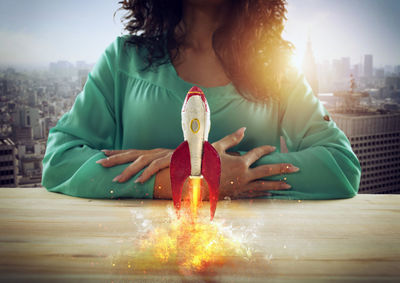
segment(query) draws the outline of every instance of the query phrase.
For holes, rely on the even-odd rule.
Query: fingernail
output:
[[[110,151],[108,150],[105,149],[101,150],[104,154],[106,154]]]
[[[274,151],[276,150],[276,147],[275,146],[271,146],[271,150]]]
[[[241,127],[243,128],[240,128],[237,132],[239,135],[243,135],[246,130],[246,127]]]
[[[111,181],[116,182],[120,180],[122,176],[120,175],[117,176]]]
[[[141,182],[142,179],[140,175],[134,182],[135,183],[137,183]]]
[[[292,186],[286,183],[284,183],[280,185],[280,188],[285,189],[290,189],[291,187]]]
[[[101,160],[97,160],[96,163],[102,163],[104,159],[99,159]]]
[[[299,168],[293,165],[290,165],[289,168],[290,173],[291,172],[295,172],[299,171]]]

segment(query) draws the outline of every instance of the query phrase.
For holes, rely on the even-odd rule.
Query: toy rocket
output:
[[[186,96],[182,109],[181,117],[182,121],[182,128],[184,136],[184,142],[179,145],[174,152],[171,158],[170,169],[170,174],[172,190],[172,195],[175,208],[179,211],[181,204],[182,191],[185,180],[189,177],[204,178],[207,182],[209,190],[210,210],[211,221],[214,216],[217,204],[219,193],[219,186],[221,170],[221,164],[219,155],[212,145],[208,141],[208,136],[210,128],[210,110],[204,94],[200,88],[194,86],[189,91]]]

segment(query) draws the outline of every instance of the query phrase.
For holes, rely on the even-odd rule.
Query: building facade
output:
[[[368,77],[369,78],[373,76],[373,55],[372,55],[369,54],[364,56],[364,77]]]
[[[8,139],[0,139],[0,187],[14,187],[18,186],[18,177],[17,179],[18,171],[18,161],[16,157],[17,155],[17,151],[16,147],[14,143],[11,139],[7,138]]]
[[[376,112],[367,112],[363,113],[354,113],[350,114],[344,113],[332,113],[332,117],[335,122],[344,132],[350,141],[353,150],[360,162],[362,170],[359,193],[400,193],[400,113],[394,113],[380,114]]]

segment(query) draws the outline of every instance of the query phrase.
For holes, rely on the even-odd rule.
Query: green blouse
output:
[[[181,125],[181,108],[187,91],[193,86],[179,77],[171,63],[164,64],[154,69],[144,69],[144,52],[130,46],[123,46],[127,36],[121,36],[109,45],[90,72],[83,90],[77,97],[72,109],[63,116],[49,134],[46,152],[43,162],[43,174],[42,183],[49,191],[90,198],[153,198],[154,177],[142,184],[133,182],[142,171],[125,183],[115,183],[111,180],[130,164],[124,164],[109,168],[105,168],[95,162],[105,157],[101,149],[132,149],[175,148],[184,140]],[[353,197],[357,193],[360,179],[360,164],[345,135],[332,120],[328,121],[323,118],[328,112],[314,95],[303,74],[298,73],[283,89],[280,103],[274,102],[263,104],[248,101],[239,95],[232,84],[211,88],[201,87],[205,94],[211,110],[211,128],[208,141],[214,142],[244,126],[247,127],[244,140],[232,150],[243,153],[261,145],[273,145],[277,147],[276,151],[259,159],[253,166],[276,163],[291,163],[300,168],[299,172],[272,176],[264,179],[269,180],[284,180],[292,186],[290,190],[272,191],[270,198],[299,199],[324,199]],[[280,135],[285,138],[289,153],[280,153]]]

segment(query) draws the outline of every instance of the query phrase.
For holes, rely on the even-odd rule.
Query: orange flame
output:
[[[160,228],[156,229],[142,241],[141,246],[143,250],[151,252],[156,259],[163,263],[171,262],[177,264],[184,272],[191,271],[199,272],[205,270],[208,266],[223,265],[229,257],[236,255],[249,256],[248,252],[244,249],[239,241],[227,237],[220,227],[215,222],[203,221],[193,221],[192,217],[186,214],[186,217],[182,217],[173,221],[169,227],[165,229]]]
[[[176,264],[185,272],[191,271],[200,272],[205,270],[208,266],[223,265],[227,259],[235,255],[247,258],[252,255],[247,249],[243,247],[240,241],[234,239],[224,231],[223,227],[215,221],[211,222],[208,219],[208,212],[202,217],[200,208],[202,207],[201,193],[202,177],[190,177],[187,184],[188,192],[188,198],[184,200],[181,210],[180,218],[174,218],[167,228],[158,228],[152,231],[141,243],[142,250],[149,252],[161,263],[172,263]]]
[[[198,208],[200,208],[202,199],[201,198],[201,186],[202,176],[199,177],[195,176],[190,176],[189,178],[189,182],[190,196],[190,200],[191,214],[192,218],[196,219],[198,215]]]

